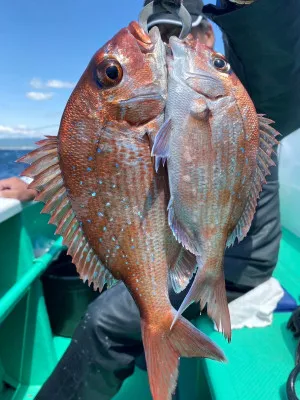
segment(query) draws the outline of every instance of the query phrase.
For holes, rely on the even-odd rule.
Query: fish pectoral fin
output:
[[[197,269],[197,263],[196,256],[184,248],[180,246],[180,250],[175,261],[170,265],[169,272],[169,276],[173,288],[176,293],[179,293],[184,290],[190,281]]]
[[[163,329],[157,329],[157,322],[153,327],[142,319],[141,324],[143,342],[144,346],[151,393],[154,400],[171,400],[172,394],[175,390],[177,382],[178,374],[179,357],[197,357],[208,358],[219,361],[226,361],[224,354],[210,339],[196,328],[188,321],[181,316],[171,330],[166,331],[166,327],[171,325],[171,321],[175,314],[174,308],[171,313],[166,312],[162,325]]]
[[[198,239],[192,237],[192,236],[178,219],[174,207],[174,200],[171,196],[168,206],[168,222],[173,234],[178,242],[186,249],[192,253],[198,255],[202,254],[202,246]]]
[[[155,166],[157,172],[161,161],[164,166],[166,161],[169,156],[169,145],[171,130],[172,126],[171,119],[167,119],[163,124],[160,129],[156,135],[154,140],[154,144],[152,148],[151,155],[156,157]]]
[[[22,176],[29,176],[34,179],[28,187],[37,190],[38,194],[34,200],[46,203],[41,213],[46,213],[51,215],[49,223],[53,224],[57,226],[55,233],[63,236],[63,242],[68,248],[68,253],[71,257],[82,280],[88,282],[90,286],[93,283],[94,290],[102,290],[106,283],[109,289],[118,282],[104,266],[90,245],[72,208],[63,180],[59,163],[58,146],[58,138],[55,136],[47,136],[47,138],[36,143],[39,147],[16,161],[32,164],[24,170]]]
[[[231,324],[225,286],[224,274],[221,268],[216,267],[220,272],[214,276],[211,272],[207,270],[204,263],[204,266],[198,270],[193,283],[188,293],[184,299],[172,323],[172,327],[176,324],[177,320],[187,307],[194,302],[200,301],[200,307],[202,311],[207,304],[207,313],[209,317],[213,319],[218,329],[222,331],[222,332],[229,342],[231,341]],[[224,257],[220,261],[221,263]]]
[[[252,186],[249,192],[249,196],[243,213],[235,228],[229,237],[226,244],[228,248],[233,245],[236,239],[240,242],[247,234],[250,228],[255,212],[257,204],[257,200],[264,184],[266,183],[266,176],[270,174],[269,167],[275,165],[275,164],[271,157],[274,152],[273,147],[279,143],[276,138],[279,134],[274,128],[269,125],[274,122],[260,114],[258,116],[260,132],[260,139],[257,157],[257,166],[254,175]]]

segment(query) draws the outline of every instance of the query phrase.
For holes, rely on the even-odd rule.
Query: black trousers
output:
[[[112,398],[118,391],[124,380],[133,373],[136,359],[143,354],[139,312],[131,296],[122,282],[116,286],[100,295],[89,307],[85,315],[74,334],[70,346],[52,374],[40,391],[35,399],[39,400],[107,400]],[[260,199],[255,217],[248,235],[239,245],[227,250],[225,257],[225,274],[227,281],[227,295],[229,301],[235,298],[268,279],[272,275],[277,259],[281,234],[280,229],[277,169],[273,170],[273,174],[269,179],[269,184],[265,186]],[[178,309],[187,291],[177,294],[170,289],[170,299],[173,306]],[[192,304],[184,314],[186,318],[192,319],[199,315],[199,304]]]

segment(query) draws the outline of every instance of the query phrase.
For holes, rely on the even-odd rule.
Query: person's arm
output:
[[[247,89],[259,113],[263,113],[275,121],[277,130],[284,136],[300,127],[300,0],[257,0],[253,4],[240,8],[230,6],[226,11],[210,5],[204,7],[204,11],[221,29],[225,35],[225,50],[227,58],[233,69]]]

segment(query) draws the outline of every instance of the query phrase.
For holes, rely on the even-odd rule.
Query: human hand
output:
[[[22,180],[16,177],[0,180],[0,197],[9,198],[13,198],[22,201],[22,202],[29,201],[33,200],[37,194],[37,192],[36,191],[32,189],[28,189],[28,185]]]

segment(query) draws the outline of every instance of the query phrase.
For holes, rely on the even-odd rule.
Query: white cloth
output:
[[[231,320],[231,325],[232,329],[240,329],[244,327],[250,328],[259,327],[263,327],[271,325],[273,318],[273,313],[276,308],[279,301],[284,296],[284,292],[278,281],[272,277],[267,281],[238,298],[229,303],[229,309]],[[217,330],[216,325],[214,330]]]

